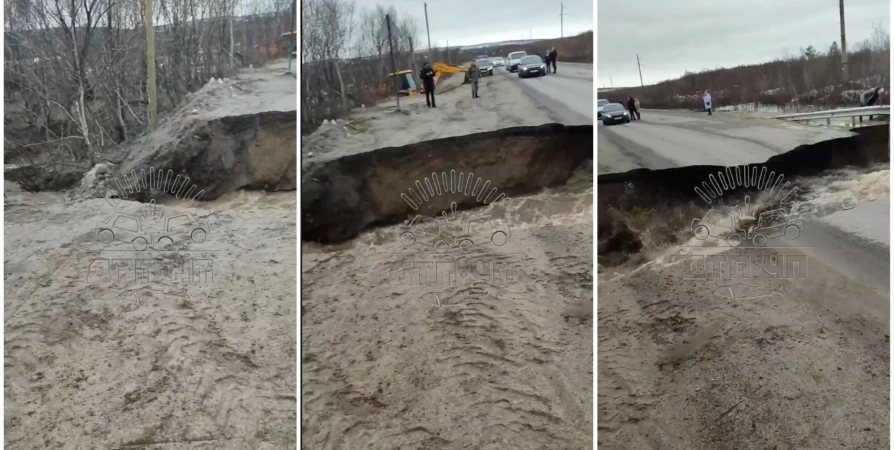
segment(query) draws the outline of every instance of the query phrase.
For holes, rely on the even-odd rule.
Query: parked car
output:
[[[604,106],[610,103],[609,100],[603,99],[598,99],[597,102],[597,118],[601,120],[603,110],[603,106]]]
[[[544,61],[537,55],[529,55],[524,57],[519,61],[517,70],[519,78],[546,76],[546,66]]]
[[[500,57],[495,57],[491,59],[495,67],[502,67],[506,64],[504,58]]]
[[[527,53],[523,51],[513,52],[507,56],[507,60],[506,67],[509,72],[516,72],[518,68],[518,64],[523,57],[527,56]]]
[[[493,76],[494,72],[494,66],[489,58],[481,58],[476,61],[478,68],[480,76]]]
[[[619,123],[630,123],[630,118],[629,113],[623,105],[619,103],[610,103],[603,106],[602,119],[604,125],[609,125]]]

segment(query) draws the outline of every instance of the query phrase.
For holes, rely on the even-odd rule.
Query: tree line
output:
[[[701,93],[710,90],[715,107],[749,104],[775,105],[787,109],[800,110],[806,107],[817,109],[859,105],[859,94],[871,87],[890,87],[890,35],[882,25],[875,25],[872,36],[848,49],[847,75],[842,69],[841,47],[833,41],[825,51],[808,46],[795,55],[787,54],[772,62],[728,68],[687,72],[681,77],[645,87],[633,87],[616,90],[604,95],[614,101],[631,97],[640,98],[644,108],[675,108],[702,109]]]

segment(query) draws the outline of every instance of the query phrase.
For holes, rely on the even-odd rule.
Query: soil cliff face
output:
[[[118,170],[120,176],[139,174],[141,170],[172,171],[174,175],[183,174],[190,179],[189,183],[197,186],[204,190],[201,200],[214,200],[224,194],[240,189],[254,189],[272,191],[295,190],[297,186],[297,157],[295,151],[297,140],[295,111],[270,111],[259,113],[177,123],[168,123],[145,138],[141,145],[135,145]]]
[[[416,215],[433,216],[443,211],[450,211],[453,203],[460,209],[494,202],[505,196],[521,195],[564,183],[581,163],[593,157],[593,126],[567,126],[552,124],[535,127],[519,127],[422,142],[352,155],[314,165],[303,171],[302,184],[302,240],[330,243],[351,239],[370,226],[398,223]]]

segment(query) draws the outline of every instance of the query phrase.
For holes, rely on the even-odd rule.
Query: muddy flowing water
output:
[[[296,193],[237,192],[189,208],[175,201],[161,201],[165,218],[187,213],[211,226],[205,243],[181,243],[166,252],[151,248],[139,253],[123,243],[103,244],[96,240],[95,227],[118,214],[146,218],[147,204],[121,201],[114,208],[102,198],[70,203],[59,193],[17,193],[7,185],[5,208],[5,383],[6,445],[16,448],[109,448],[123,446],[193,446],[197,441],[219,449],[296,449],[295,340]]]
[[[748,195],[740,195],[712,204],[693,202],[668,202],[637,206],[631,209],[608,207],[606,216],[599,223],[600,263],[604,266],[619,266],[619,273],[648,263],[665,264],[669,260],[680,261],[694,249],[702,253],[713,250],[721,252],[729,248],[727,241],[733,232],[729,223],[731,216],[739,219],[738,226],[744,228],[756,225],[760,214],[783,207],[792,217],[804,220],[822,219],[837,212],[850,210],[859,205],[874,202],[889,195],[890,166],[886,164],[874,164],[868,167],[852,167],[827,171],[817,176],[795,178],[784,181],[792,183],[784,189]],[[700,237],[692,227],[692,220],[704,219],[711,210],[717,211],[716,215],[704,222],[711,238]],[[882,228],[872,227],[870,233],[877,233],[888,230],[886,222]]]
[[[338,245],[302,244],[302,340],[303,446],[316,449],[461,448],[472,445],[482,449],[588,448],[592,446],[592,185],[592,175],[581,170],[563,187],[462,212],[468,218],[489,216],[510,235],[505,245],[479,244],[463,254],[457,246],[440,256],[425,248],[402,245],[400,225],[371,230],[350,241]],[[400,271],[409,267],[428,268],[429,272]]]

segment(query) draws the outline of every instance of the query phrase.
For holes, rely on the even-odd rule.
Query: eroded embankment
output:
[[[563,184],[581,163],[593,157],[593,127],[551,124],[535,127],[519,127],[416,143],[404,146],[384,148],[331,160],[308,168],[302,176],[302,240],[326,243],[340,242],[355,237],[370,226],[394,224],[406,220],[409,215],[432,216],[442,211],[450,211],[453,202],[459,209],[492,203],[505,197],[532,193],[544,188]]]
[[[599,263],[603,265],[619,265],[631,261],[638,263],[648,259],[651,251],[658,251],[665,246],[677,244],[693,236],[692,220],[702,218],[712,209],[723,210],[748,217],[752,220],[762,212],[781,207],[794,214],[806,212],[813,216],[819,216],[841,209],[827,198],[822,202],[815,202],[823,185],[844,176],[876,178],[868,174],[890,161],[888,126],[855,128],[856,136],[835,139],[798,147],[788,152],[771,158],[762,164],[729,167],[717,166],[692,166],[660,170],[639,169],[623,173],[598,176],[598,243]],[[859,199],[844,199],[849,202]],[[746,196],[750,204],[745,205]]]
[[[202,200],[213,200],[227,193],[242,189],[276,191],[295,190],[297,186],[296,129],[297,120],[294,111],[270,111],[259,113],[225,117],[204,121],[194,121],[190,123],[170,124],[154,132],[136,144],[118,170],[118,176],[123,177],[153,169],[173,172],[190,178],[190,182],[205,191]]]

